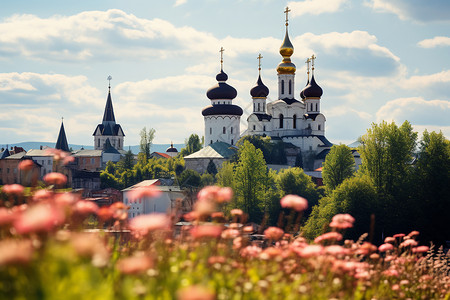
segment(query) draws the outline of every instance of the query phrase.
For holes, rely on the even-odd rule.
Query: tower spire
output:
[[[285,21],[286,23],[285,24],[287,28],[288,24],[288,13],[291,11],[287,6],[284,12],[286,15],[286,20]]]
[[[314,71],[315,67],[314,66],[314,62],[317,57],[313,54],[310,59],[311,60],[312,72],[312,76],[314,76]]]
[[[109,87],[108,85],[109,91],[110,93],[110,87],[111,89],[110,83],[112,79],[112,77],[110,74],[107,78],[107,79],[109,82]]]
[[[259,76],[260,74],[261,76],[261,60],[263,57],[260,52],[257,58],[259,62],[258,65]]]
[[[57,149],[68,152],[70,151],[69,149],[67,140],[63,123],[63,116],[61,119],[61,125],[57,141],[55,147],[55,149]]]
[[[292,63],[290,58],[294,52],[294,48],[289,38],[288,29],[289,22],[288,17],[288,13],[291,11],[287,6],[284,12],[286,15],[285,24],[286,28],[285,37],[279,51],[283,58],[281,63],[278,65],[277,70],[278,74],[295,74],[296,68],[294,64]]]

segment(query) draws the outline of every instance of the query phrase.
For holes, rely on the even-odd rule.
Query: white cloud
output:
[[[450,21],[450,2],[447,0],[429,0],[425,1],[419,0],[369,0],[364,3],[378,12],[386,12],[395,14],[402,20],[414,20],[422,22],[437,21]]]
[[[409,77],[399,81],[398,83],[402,88],[407,89],[411,89],[420,90],[431,86],[437,84],[444,84],[448,85],[450,82],[450,70],[446,70],[438,73],[427,75],[418,75]]]
[[[175,5],[174,3],[174,7],[176,7],[186,3],[188,1],[186,0],[176,0]]]
[[[450,114],[450,101],[440,100],[426,100],[421,97],[412,97],[408,98],[400,98],[386,102],[376,113],[377,122],[381,122],[383,120],[390,121],[394,121],[398,124],[400,124],[407,120],[412,124],[423,127],[430,126],[434,127],[439,126],[443,128],[450,128],[448,121],[448,117]]]
[[[318,15],[324,13],[331,13],[341,10],[342,6],[349,2],[347,0],[306,0],[302,1],[288,2],[288,6],[292,11],[292,15],[295,17],[300,16],[306,14]]]
[[[438,36],[435,37],[431,39],[426,39],[419,42],[418,43],[419,46],[425,48],[434,48],[440,46],[450,46],[450,37]]]

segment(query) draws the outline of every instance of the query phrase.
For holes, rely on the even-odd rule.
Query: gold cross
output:
[[[110,81],[112,80],[112,76],[110,74],[107,78],[107,79],[109,82],[109,89],[110,87]]]
[[[291,11],[287,6],[284,12],[286,15],[286,26],[288,26],[288,13]]]
[[[257,58],[259,61],[258,68],[259,66],[258,71],[259,69],[259,75],[261,72],[260,73],[261,69],[261,59],[264,57],[259,53],[258,57]]]
[[[220,60],[221,64],[221,70],[223,70],[223,53],[225,50],[222,46],[219,52],[221,53],[221,62]]]
[[[317,57],[313,54],[311,57],[312,67],[312,71],[314,74],[314,61]]]
[[[308,58],[305,63],[307,64],[307,70],[308,82],[309,80],[310,68],[311,58]]]

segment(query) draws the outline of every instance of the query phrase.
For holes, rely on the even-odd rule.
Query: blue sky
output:
[[[269,100],[276,100],[276,66],[282,60],[278,52],[284,34],[284,9],[287,4],[291,8],[289,31],[295,50],[291,60],[297,65],[295,93],[297,98],[306,81],[306,67],[304,62],[312,53],[316,55],[316,80],[323,89],[322,110],[326,117],[326,136],[334,143],[351,143],[364,133],[372,122],[409,120],[416,130],[441,130],[450,137],[450,0],[308,0],[302,1],[254,0],[92,1],[42,1],[9,1],[3,4],[0,13],[0,144],[30,141],[56,141],[61,120],[63,116],[69,143],[88,145],[93,143],[92,133],[102,117],[107,94],[107,76],[112,75],[112,97],[117,121],[125,131],[125,145],[139,144],[139,132],[144,126],[156,129],[155,143],[181,143],[192,133],[203,135],[204,122],[200,110],[211,102],[206,97],[206,90],[215,84],[215,77],[220,67],[219,49],[224,46],[224,69],[229,77],[228,83],[237,89],[238,95],[234,102],[244,109],[240,130],[246,129],[246,119],[251,110],[250,90],[257,80],[257,54],[262,53],[262,79],[270,89]]]

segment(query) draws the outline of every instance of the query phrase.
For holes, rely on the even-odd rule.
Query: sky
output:
[[[139,145],[139,133],[143,127],[156,129],[154,143],[183,143],[192,132],[202,136],[204,131],[202,108],[210,104],[205,92],[216,83],[215,76],[220,70],[220,47],[224,48],[224,70],[228,75],[228,81],[239,93],[233,103],[242,107],[241,132],[247,128],[246,120],[252,109],[250,90],[256,83],[258,72],[258,53],[262,54],[262,80],[270,88],[269,101],[276,100],[278,94],[276,66],[282,60],[279,51],[285,31],[285,7],[289,5],[289,34],[294,47],[292,62],[296,65],[295,94],[297,99],[307,80],[305,60],[313,54],[317,57],[315,64],[315,79],[324,91],[321,102],[321,109],[326,118],[326,137],[333,143],[351,143],[366,132],[373,122],[394,121],[399,125],[408,119],[416,131],[442,131],[448,139],[450,131],[450,0],[315,0],[293,1],[267,0],[199,0],[57,1],[42,0],[38,1],[6,1],[0,11],[0,145],[29,141],[56,142],[62,116],[69,144],[93,145],[93,131],[102,119],[108,91],[107,76],[112,75],[111,91],[116,120],[125,132],[125,145]]]

